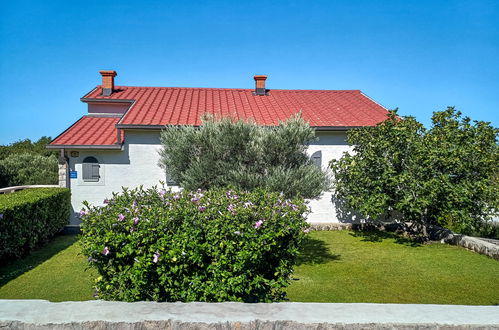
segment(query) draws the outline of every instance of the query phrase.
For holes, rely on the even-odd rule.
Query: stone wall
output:
[[[499,306],[426,305],[402,304],[363,304],[299,303],[246,304],[242,303],[169,303],[139,302],[135,303],[96,301],[52,303],[41,300],[0,300],[0,328],[13,329],[169,329],[235,329],[240,330],[273,329],[420,329],[499,329]]]

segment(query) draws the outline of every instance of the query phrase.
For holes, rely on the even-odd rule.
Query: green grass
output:
[[[75,236],[57,236],[49,243],[25,258],[0,267],[0,299],[44,299],[56,302],[60,301],[83,300],[93,299],[93,293],[91,276],[96,274],[91,270],[86,270],[86,258],[80,254],[80,249]]]
[[[439,243],[419,245],[391,234],[383,233],[362,234],[345,231],[321,231],[311,233],[305,247],[305,251],[294,274],[295,279],[287,290],[290,301],[310,302],[383,303],[454,304],[485,305],[499,305],[499,262],[488,257],[467,250],[463,248]]]
[[[490,258],[458,247],[441,244],[418,245],[394,235],[383,233],[360,234],[347,231],[322,231],[311,233],[308,237],[294,274],[294,279],[287,291],[290,301],[315,302],[360,302],[495,305],[499,304],[499,262]],[[0,266],[0,299],[46,299],[52,301],[85,300],[93,299],[93,293],[91,277],[96,275],[94,271],[86,270],[86,258],[79,254],[80,249],[74,236],[59,236],[46,246],[26,258],[5,266]]]

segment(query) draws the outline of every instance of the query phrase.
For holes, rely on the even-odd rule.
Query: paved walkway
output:
[[[42,300],[0,300],[0,327],[13,328],[73,328],[138,329],[160,327],[172,329],[278,329],[331,329],[339,327],[344,329],[405,328],[446,329],[450,328],[467,329],[473,328],[488,329],[499,329],[499,306],[426,305],[378,304],[285,303],[263,304],[221,303],[165,303],[143,302],[132,303],[97,301],[52,303]]]

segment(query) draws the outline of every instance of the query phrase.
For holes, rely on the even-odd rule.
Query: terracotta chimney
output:
[[[256,75],[254,76],[255,84],[255,90],[254,95],[262,95],[262,96],[266,95],[266,91],[265,82],[267,78],[267,76],[265,75]]]
[[[99,71],[102,77],[102,95],[104,96],[108,96],[112,94],[114,90],[114,77],[118,75],[117,74],[116,71],[110,70],[101,70],[103,71]]]

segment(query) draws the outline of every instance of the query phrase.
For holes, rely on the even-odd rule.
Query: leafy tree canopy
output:
[[[265,188],[271,191],[283,192],[286,196],[291,197],[298,195],[305,198],[313,198],[319,196],[329,185],[328,176],[311,162],[305,152],[308,142],[316,138],[314,130],[298,115],[274,127],[263,127],[252,122],[227,118],[215,118],[211,116],[205,116],[200,127],[183,126],[179,127],[169,126],[161,133],[162,148],[160,152],[160,164],[176,182],[185,188],[191,190],[218,187],[232,187],[245,190],[251,190],[255,188]]]
[[[0,145],[0,187],[34,184],[57,184],[57,151],[46,149],[46,145],[51,141],[51,137],[43,136],[39,140],[34,142],[29,139],[21,140],[8,145]]]
[[[353,152],[345,153],[343,158],[330,162],[334,174],[335,198],[344,201],[347,208],[356,210],[366,217],[392,219],[399,218],[412,222],[424,235],[428,224],[440,225],[459,232],[467,233],[475,231],[488,219],[499,210],[499,162],[498,129],[485,122],[472,120],[450,106],[447,110],[433,113],[432,126],[428,129],[411,117],[398,117],[396,111],[391,111],[387,120],[374,127],[367,127],[351,130],[348,135],[348,141],[353,147]]]
[[[32,141],[29,139],[20,140],[15,142],[8,145],[0,145],[0,160],[5,158],[12,154],[30,153],[35,154],[44,155],[42,156],[57,155],[57,151],[46,149],[46,145],[50,143],[52,139],[47,136],[43,136],[37,141]]]

